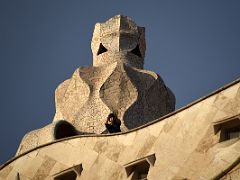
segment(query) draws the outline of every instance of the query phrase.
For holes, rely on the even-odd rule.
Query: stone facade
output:
[[[240,180],[240,83],[239,79],[224,87],[174,112],[175,97],[157,74],[143,69],[143,60],[145,47],[144,38],[144,29],[137,27],[133,21],[127,17],[117,16],[104,23],[96,24],[92,41],[93,57],[93,67],[85,68],[78,68],[74,73],[71,79],[65,81],[56,89],[56,114],[52,123],[45,127],[31,132],[26,135],[20,145],[16,156],[0,167],[0,179],[35,180],[51,179],[58,180],[62,179],[111,180],[115,179],[130,180],[148,179],[153,180],[200,180],[219,179]],[[122,123],[122,133],[101,134],[106,116],[111,112],[116,112]],[[133,56],[134,61],[128,56]],[[126,40],[126,36],[131,38]]]
[[[240,116],[240,80],[238,80],[197,101],[179,110],[154,121],[137,128],[130,130],[127,132],[115,134],[83,135],[62,139],[39,146],[17,156],[5,164],[0,169],[0,179],[6,180],[7,179],[11,180],[19,176],[21,180],[38,179],[52,179],[60,174],[65,173],[71,170],[77,173],[76,178],[90,180],[134,179],[132,175],[138,165],[142,165],[145,162],[149,163],[149,167],[147,179],[152,180],[199,180],[224,179],[239,180],[240,176],[240,138],[221,139],[222,134],[226,123],[237,122],[239,128]]]
[[[91,44],[93,55],[93,67],[80,67],[74,72],[71,78],[60,84],[56,90],[55,96],[56,108],[56,113],[52,123],[41,129],[35,130],[25,135],[19,147],[17,154],[45,143],[58,139],[55,137],[57,125],[64,120],[75,129],[73,134],[87,134],[91,133],[100,134],[105,131],[105,122],[108,115],[113,111],[121,121],[121,130],[124,132],[134,128],[145,124],[175,110],[175,98],[172,92],[164,83],[160,76],[152,71],[148,71],[143,69],[145,51],[145,41],[144,28],[137,26],[130,18],[119,15],[110,19],[104,23],[96,23]]]

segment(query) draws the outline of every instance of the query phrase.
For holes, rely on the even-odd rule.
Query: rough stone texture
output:
[[[122,123],[122,130],[125,131],[137,127],[173,111],[175,106],[175,97],[171,92],[164,84],[163,80],[154,72],[143,70],[144,57],[145,51],[145,45],[144,28],[137,26],[130,18],[122,16],[115,16],[106,22],[96,24],[91,45],[93,54],[93,67],[83,68],[78,68],[75,72],[70,80],[66,81],[57,88],[56,93],[56,114],[53,120],[65,119],[73,124],[81,132],[100,133],[104,131],[104,123],[107,117],[110,112],[115,112]],[[135,55],[132,51],[137,47],[139,47],[140,56]],[[103,53],[99,54],[100,46],[104,46],[107,51]]]
[[[240,164],[239,164],[234,168],[227,174],[223,177],[222,176],[221,180],[239,180],[240,178]]]
[[[240,137],[223,140],[224,127],[240,126],[240,79],[197,101],[177,111],[167,115],[166,114],[174,110],[175,99],[173,94],[164,84],[161,78],[155,73],[143,69],[145,45],[144,34],[144,29],[139,27],[128,17],[117,16],[104,23],[96,24],[92,41],[93,59],[93,67],[83,68],[78,68],[70,79],[63,82],[56,90],[56,114],[52,123],[43,128],[28,133],[23,139],[19,147],[16,157],[0,167],[0,180],[22,179],[26,180],[35,179],[52,179],[57,175],[68,171],[77,166],[81,166],[83,170],[78,175],[77,179],[97,180],[128,179],[133,180],[134,174],[127,176],[126,169],[134,171],[135,162],[148,162],[150,156],[155,158],[154,163],[150,163],[147,179],[152,180],[197,180],[220,179],[240,179]],[[116,112],[122,123],[121,127],[124,132],[116,134],[100,134],[104,129],[104,122],[109,112]],[[54,141],[57,136],[67,138]],[[70,135],[79,135],[74,137],[67,136],[70,130]],[[90,135],[86,133],[95,133]],[[67,121],[59,121],[63,119]]]
[[[36,176],[45,177],[42,179],[52,179],[54,175],[74,166],[81,164],[83,169],[79,179],[96,180],[128,179],[125,168],[128,164],[153,154],[155,154],[156,160],[153,166],[150,167],[148,174],[147,179],[152,180],[198,180],[221,179],[240,179],[239,171],[240,147],[240,139],[236,138],[220,142],[220,132],[216,133],[214,130],[214,125],[230,118],[240,116],[240,79],[230,85],[179,110],[178,111],[143,126],[124,133],[108,135],[88,135],[73,137],[56,142],[50,143],[34,149],[23,155],[18,156],[0,168],[0,179],[7,180],[13,180],[19,172],[20,179],[28,180],[36,178]]]
[[[79,133],[95,133],[100,134],[106,129],[104,124],[109,113],[114,112],[122,122],[121,129],[124,132],[147,123],[171,112],[175,110],[175,98],[172,92],[167,88],[159,75],[153,72],[149,71],[143,69],[145,50],[145,42],[144,27],[138,27],[130,18],[119,15],[110,19],[104,23],[97,23],[95,27],[91,44],[93,55],[93,67],[80,67],[74,72],[71,78],[59,85],[55,92],[56,112],[53,123],[39,130],[35,130],[27,134],[23,139],[18,150],[17,154],[21,153],[29,149],[54,140],[53,134],[56,123],[60,120],[65,120],[72,124]]]

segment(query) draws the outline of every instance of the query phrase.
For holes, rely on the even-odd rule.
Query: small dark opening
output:
[[[56,125],[55,127],[54,134],[55,139],[59,139],[73,136],[77,135],[77,131],[75,129],[71,124],[66,121],[59,121]]]
[[[144,161],[140,162],[126,168],[127,174],[128,176],[132,175],[131,178],[131,180],[146,180],[147,178],[148,173],[150,166],[150,165],[147,161]]]
[[[139,47],[139,45],[138,45],[130,52],[132,53],[140,57],[141,57],[141,53]]]
[[[148,162],[145,161],[143,162],[136,167],[135,171],[136,171],[138,175],[138,179],[140,180],[144,180],[148,178],[147,177],[150,166]]]
[[[97,54],[98,55],[103,54],[101,53],[107,52],[107,49],[101,44],[103,43],[100,43],[99,48]]]
[[[227,122],[223,123],[217,126],[220,126],[215,128],[221,131],[220,134],[220,142],[236,138],[240,138],[240,121],[237,117],[236,119],[231,120]]]
[[[54,176],[54,180],[76,180],[77,175],[75,171],[71,170],[73,171],[69,171],[59,175],[55,177]]]
[[[239,138],[240,136],[240,127],[238,126],[239,127],[235,127],[227,129],[226,130],[225,136],[226,140],[229,140],[235,138]]]

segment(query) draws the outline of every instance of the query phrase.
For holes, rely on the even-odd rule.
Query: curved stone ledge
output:
[[[238,162],[240,155],[240,140],[236,139],[219,143],[220,134],[214,132],[214,123],[240,114],[240,85],[239,79],[198,100],[178,110],[152,122],[124,133],[92,135],[84,135],[61,139],[56,141],[39,146],[24,153],[8,161],[0,167],[0,179],[10,179],[15,177],[17,173],[26,179],[30,179],[42,176],[50,179],[53,175],[71,167],[75,164],[81,164],[83,168],[81,177],[88,179],[110,179],[113,177],[117,179],[126,179],[125,165],[147,157],[152,154],[155,154],[156,160],[154,165],[149,168],[148,179],[156,179],[156,177],[163,179],[185,178],[190,179],[198,179],[196,178],[210,179],[226,175]],[[105,169],[112,169],[107,175],[101,172]],[[48,171],[43,169],[47,164],[50,166]],[[220,97],[225,97],[223,102]],[[24,162],[24,166],[20,165]],[[40,173],[47,172],[44,174]]]

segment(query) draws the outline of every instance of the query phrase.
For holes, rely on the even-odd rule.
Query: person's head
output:
[[[109,123],[114,124],[116,119],[116,115],[114,113],[110,113],[107,118],[108,122],[111,122]]]

